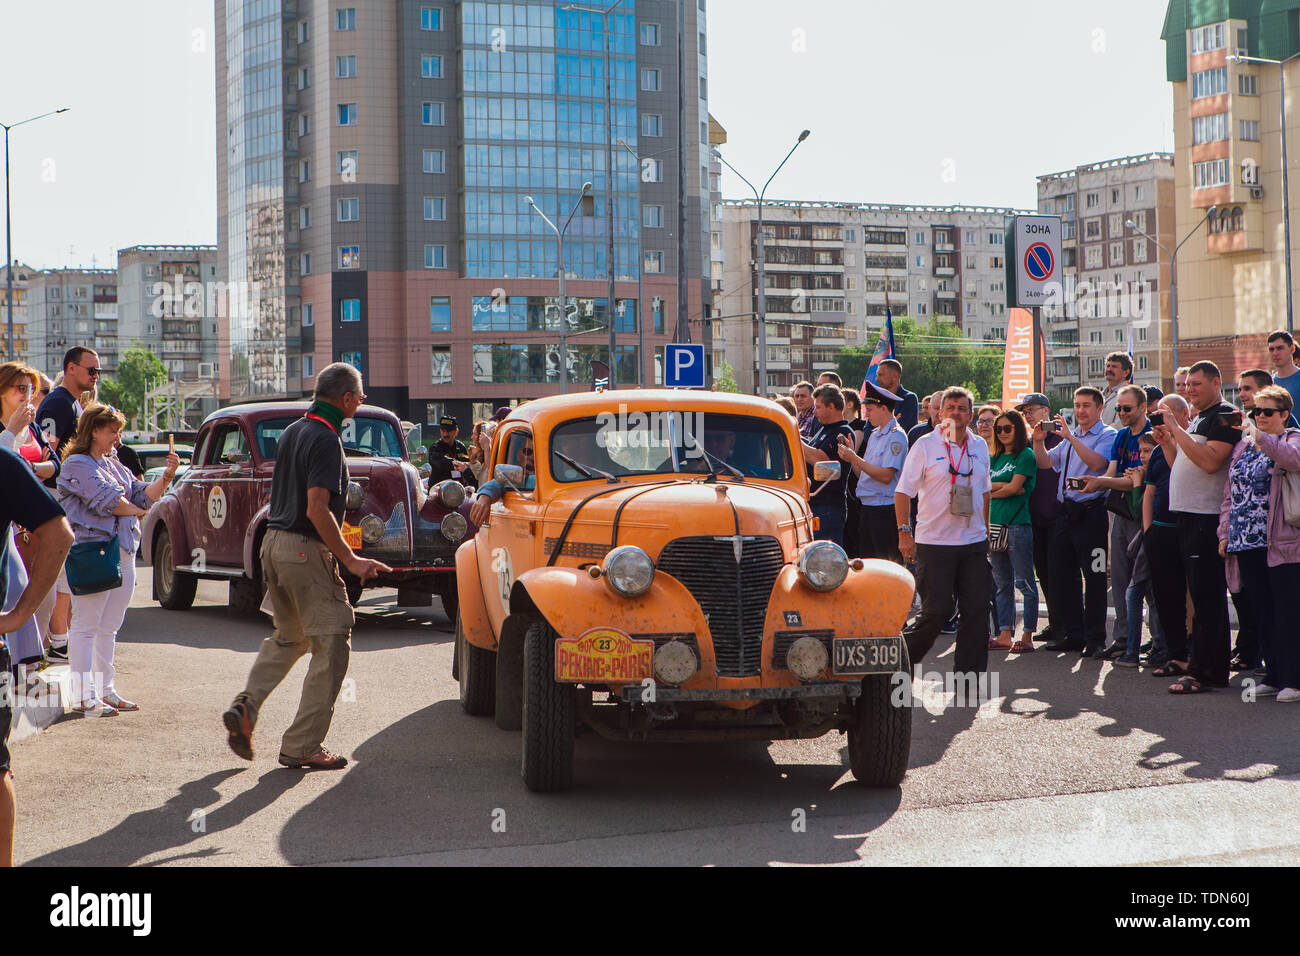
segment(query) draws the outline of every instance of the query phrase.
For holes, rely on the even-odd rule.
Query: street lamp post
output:
[[[1125,222],[1126,227],[1141,235],[1166,254],[1171,266],[1171,336],[1172,360],[1175,372],[1179,366],[1178,354],[1179,350],[1176,263],[1177,254],[1182,247],[1217,210],[1217,206],[1212,205],[1183,240],[1178,243],[1172,253],[1153,237],[1138,228],[1131,219]]]
[[[5,172],[6,265],[7,339],[8,356],[11,361],[17,361],[14,339],[13,304],[13,261],[11,243],[10,188],[9,137],[10,129],[53,115],[65,112],[70,108],[60,109],[37,115],[13,124],[0,124],[4,130]]]
[[[643,386],[645,337],[644,331],[645,315],[643,307],[643,262],[641,262],[641,243],[638,241],[637,255],[638,259],[637,280],[636,314],[638,334],[637,371],[636,385]],[[640,158],[623,139],[619,139],[618,144],[631,155],[639,168],[641,162]],[[644,223],[638,223],[638,237],[641,233]]]
[[[605,76],[606,164],[607,259],[608,271],[607,314],[609,342],[609,368],[608,387],[613,390],[616,386],[616,367],[615,272],[613,164],[613,143],[615,128],[612,107],[612,76],[609,37],[611,30],[610,14],[623,0],[615,0],[607,8],[568,4],[561,8],[566,11],[581,10],[601,14],[603,26],[602,32]]]
[[[757,265],[759,344],[759,381],[757,395],[766,394],[767,384],[765,262],[762,206],[767,188],[797,148],[810,134],[810,130],[805,129],[799,135],[794,145],[764,184],[762,190],[758,189],[726,160],[715,147],[712,153],[753,191],[757,202],[758,223],[757,236]]]
[[[1286,282],[1286,306],[1287,332],[1293,332],[1293,298],[1289,190],[1289,169],[1287,152],[1286,105],[1285,82],[1285,65],[1300,56],[1300,52],[1281,60],[1241,55],[1229,55],[1226,60],[1231,63],[1256,63],[1277,65],[1279,69],[1280,125],[1282,175],[1282,205],[1285,249],[1284,258]]]
[[[563,236],[577,211],[592,188],[592,184],[589,180],[583,184],[579,198],[566,219],[562,227],[557,227],[536,204],[531,195],[525,196],[525,201],[555,233],[557,242],[557,263],[559,291],[560,368],[561,393],[567,393],[568,378],[567,329],[567,304],[565,283],[566,279],[563,251]]]

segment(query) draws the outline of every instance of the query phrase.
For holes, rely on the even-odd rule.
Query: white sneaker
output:
[[[1255,686],[1253,692],[1256,697],[1267,696],[1272,696],[1279,695],[1279,688],[1273,686],[1265,683],[1260,683]]]
[[[1280,691],[1277,695],[1278,702],[1293,702],[1300,701],[1300,689],[1291,688],[1287,688]]]

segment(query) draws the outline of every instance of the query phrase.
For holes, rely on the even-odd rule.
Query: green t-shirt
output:
[[[1031,524],[1029,507],[1030,495],[1034,488],[1038,469],[1033,450],[1027,446],[1017,457],[1006,453],[998,455],[991,463],[991,482],[1010,482],[1016,474],[1027,476],[1020,495],[1008,498],[992,498],[990,506],[990,520],[991,524],[1008,525]]]

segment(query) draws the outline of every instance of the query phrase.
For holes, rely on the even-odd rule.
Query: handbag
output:
[[[1108,511],[1123,519],[1130,521],[1140,520],[1134,514],[1131,505],[1132,491],[1125,491],[1118,489],[1111,489],[1106,496],[1105,504]]]
[[[110,540],[98,542],[89,542],[73,545],[68,554],[65,565],[66,577],[72,595],[86,595],[104,592],[121,586],[123,582],[120,563],[121,549],[116,534]]]
[[[990,523],[988,531],[989,547],[990,552],[1006,552],[1009,548],[1009,526],[1001,524],[994,524]]]
[[[1283,508],[1283,516],[1287,525],[1296,528],[1300,528],[1300,473],[1291,472],[1283,470],[1282,475],[1281,501]]]

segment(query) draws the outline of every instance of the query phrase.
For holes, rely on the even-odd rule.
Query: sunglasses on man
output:
[[[101,375],[103,370],[99,367],[78,366],[85,371],[92,377],[97,377]]]

